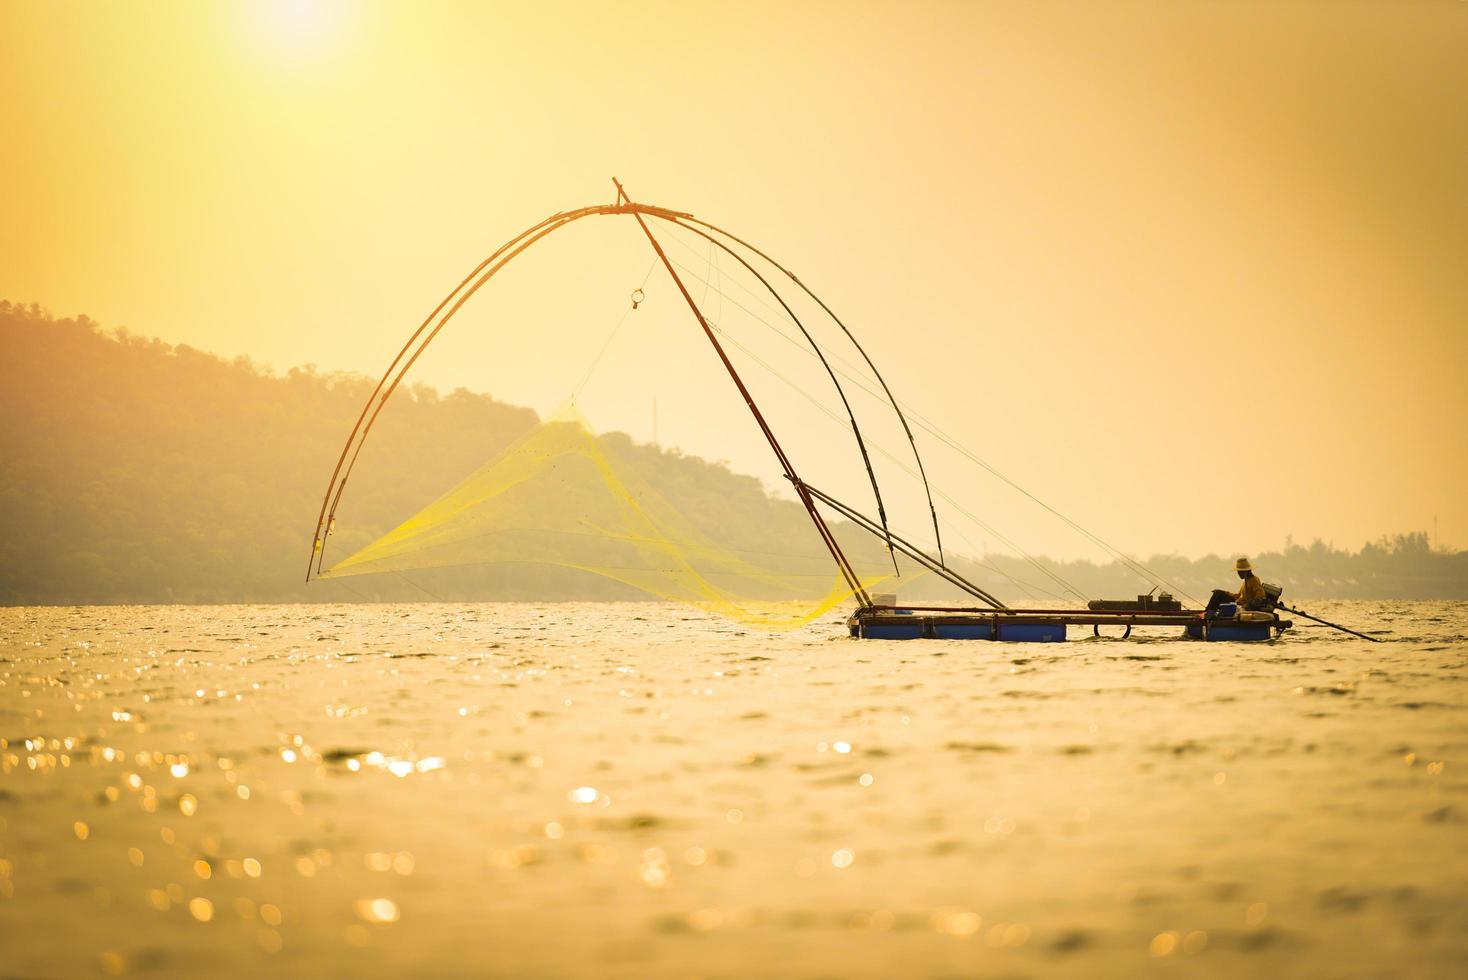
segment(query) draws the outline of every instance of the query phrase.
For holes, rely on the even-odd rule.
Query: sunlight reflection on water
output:
[[[688,974],[877,976],[974,972],[1125,975],[1180,958],[1207,972],[1454,975],[1468,956],[1468,758],[1468,603],[1321,603],[1321,613],[1351,623],[1384,622],[1397,641],[1375,646],[1316,629],[1260,646],[1088,638],[1061,645],[852,641],[833,619],[775,637],[654,604],[0,609],[0,925],[8,970],[21,974],[386,973],[680,976]]]

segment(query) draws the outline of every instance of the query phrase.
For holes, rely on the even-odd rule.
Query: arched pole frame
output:
[[[448,294],[410,336],[389,365],[366,402],[339,456],[322,502],[307,577],[321,572],[327,535],[342,493],[367,436],[386,403],[416,360],[462,305],[506,264],[536,241],[562,225],[593,215],[627,213],[627,206],[604,205],[557,213],[520,233],[499,247],[486,258]]]
[[[593,216],[631,214],[640,221],[644,216],[661,219],[705,238],[732,256],[760,280],[797,324],[830,376],[846,408],[871,481],[881,517],[882,535],[891,551],[894,542],[886,527],[885,510],[862,436],[846,395],[818,344],[770,283],[733,249],[693,225],[700,226],[750,250],[797,284],[835,321],[878,378],[909,439],[927,494],[936,534],[936,515],[921,458],[907,422],[885,380],[847,327],[813,291],[784,266],[744,240],[689,213],[623,200],[616,204],[591,206],[557,213],[522,231],[486,257],[436,306],[402,346],[367,399],[341,451],[323,497],[306,578],[322,573],[326,543],[334,527],[336,512],[349,477],[372,428],[385,405],[418,358],[463,305],[504,266],[546,235],[580,219]],[[829,547],[835,542],[817,515],[811,514]],[[836,548],[837,565],[849,579],[852,573]],[[857,594],[865,596],[865,591],[855,582]]]

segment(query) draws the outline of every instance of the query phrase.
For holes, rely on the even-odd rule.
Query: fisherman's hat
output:
[[[1252,571],[1252,566],[1247,558],[1241,557],[1236,561],[1236,571]]]

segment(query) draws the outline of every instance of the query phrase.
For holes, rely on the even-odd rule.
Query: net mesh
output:
[[[688,493],[686,465],[668,465],[669,455],[625,439],[598,438],[573,404],[568,404],[412,517],[328,569],[327,577],[499,563],[531,563],[589,572],[625,584],[651,596],[692,605],[733,620],[769,629],[793,628],[821,616],[853,595],[798,505],[757,494],[763,512],[735,518],[707,493]],[[880,554],[862,542],[847,550],[857,567],[879,568]],[[869,589],[889,577],[876,572],[862,575],[862,586]],[[749,501],[748,493],[729,497]]]

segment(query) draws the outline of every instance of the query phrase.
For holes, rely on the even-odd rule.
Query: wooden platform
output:
[[[972,639],[1020,642],[1064,642],[1070,626],[1089,626],[1098,637],[1105,626],[1108,634],[1128,639],[1134,627],[1173,627],[1183,631],[1182,636],[1196,640],[1258,642],[1288,629],[1294,624],[1273,614],[1267,619],[1204,619],[1200,610],[1162,611],[1013,609],[995,610],[924,606],[872,606],[858,610],[846,620],[852,637],[875,639]]]

